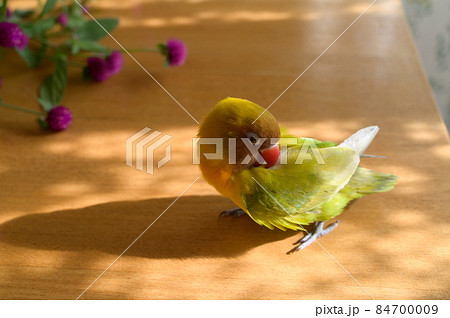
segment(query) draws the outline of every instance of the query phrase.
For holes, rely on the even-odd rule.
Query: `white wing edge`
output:
[[[380,129],[378,126],[370,126],[359,130],[344,141],[338,146],[344,146],[350,148],[354,150],[361,156],[371,143]]]

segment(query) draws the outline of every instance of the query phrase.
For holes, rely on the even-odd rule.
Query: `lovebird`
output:
[[[324,222],[341,214],[349,202],[369,194],[390,191],[397,182],[397,177],[392,174],[376,172],[359,166],[361,157],[380,129],[375,125],[361,129],[340,144],[328,141],[323,142],[310,138],[298,138],[289,134],[285,129],[280,129],[277,121],[271,113],[260,106],[248,100],[236,98],[226,98],[218,103],[204,118],[199,128],[197,147],[201,172],[207,182],[213,186],[220,194],[231,199],[238,207],[222,212],[220,216],[236,216],[247,215],[258,224],[271,229],[305,231],[305,235],[293,245],[297,245],[289,253],[301,250],[337,227],[339,220],[324,228]],[[304,225],[313,225],[313,230],[307,232]]]

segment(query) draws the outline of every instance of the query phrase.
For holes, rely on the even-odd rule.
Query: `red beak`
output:
[[[266,164],[265,168],[269,168],[273,166],[277,162],[279,157],[280,151],[278,143],[271,147],[260,151],[261,155],[264,159],[267,164]]]

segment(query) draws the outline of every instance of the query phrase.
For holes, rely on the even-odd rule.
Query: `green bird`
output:
[[[339,220],[324,228],[324,222],[341,214],[350,201],[372,193],[385,192],[391,190],[397,182],[397,176],[390,174],[376,172],[359,166],[360,158],[379,130],[378,126],[371,126],[360,130],[338,145],[329,141],[322,142],[311,138],[298,138],[289,134],[284,130],[280,131],[279,125],[273,115],[258,105],[250,101],[237,98],[226,98],[218,103],[205,117],[200,126],[198,134],[199,139],[198,148],[200,168],[206,181],[216,188],[218,192],[232,200],[239,207],[222,212],[221,216],[238,216],[246,214],[259,224],[272,229],[306,231],[304,225],[313,224],[313,230],[305,235],[290,252],[301,250],[337,227]],[[218,144],[210,144],[210,140],[221,140],[222,156],[217,151]]]

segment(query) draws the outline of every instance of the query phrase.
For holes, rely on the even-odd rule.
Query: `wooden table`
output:
[[[70,72],[71,83],[63,103],[74,113],[74,124],[65,132],[54,134],[41,131],[31,117],[0,108],[0,297],[7,299],[75,299],[200,175],[198,167],[192,164],[192,139],[199,127],[150,77],[127,57],[122,73],[101,84],[83,83],[77,70]],[[450,285],[449,266],[450,145],[446,129],[438,112],[420,63],[399,1],[379,0],[270,108],[280,123],[298,135],[339,142],[361,127],[377,123],[382,129],[369,149],[368,153],[389,156],[385,159],[363,159],[364,167],[397,174],[401,179],[394,191],[364,198],[356,202],[342,215],[339,227],[319,242],[375,299],[415,299],[448,298]],[[266,108],[371,3],[367,0],[249,1],[105,1],[94,2],[91,13],[95,16],[120,16],[122,26],[113,34],[126,48],[150,46],[174,36],[184,40],[189,48],[188,62],[181,68],[165,69],[160,56],[144,53],[133,54],[152,75],[199,121],[215,103],[227,96],[247,98]],[[369,295],[328,255],[316,243],[294,256],[285,254],[301,233],[270,231],[244,217],[237,219],[218,219],[218,213],[234,206],[201,178],[112,266],[80,299],[346,299],[370,299]],[[145,127],[171,135],[172,161],[150,175],[125,165],[125,139]],[[0,72],[3,82],[0,94],[4,101],[38,109],[34,98],[39,83],[52,69],[33,72],[10,53],[0,62]],[[26,6],[35,2],[17,0],[17,5]],[[164,155],[162,146],[155,155]],[[104,42],[115,45],[110,38]]]

